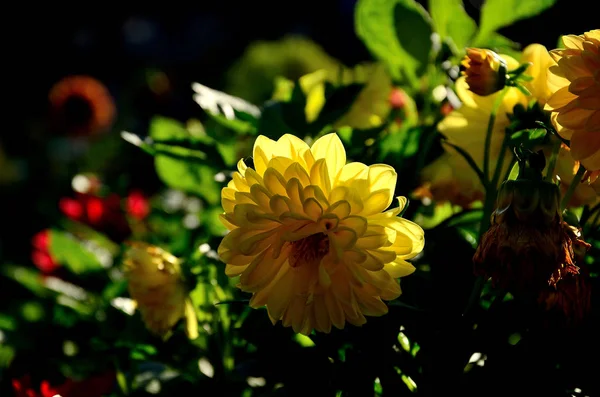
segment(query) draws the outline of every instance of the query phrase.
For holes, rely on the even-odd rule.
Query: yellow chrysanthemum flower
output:
[[[447,137],[448,141],[460,147],[470,154],[479,168],[483,169],[486,130],[491,112],[498,93],[486,96],[479,96],[470,90],[464,76],[459,78],[455,85],[455,90],[462,103],[461,107],[453,111],[438,124],[438,130]],[[448,145],[444,145],[445,153],[425,168],[421,176],[423,183],[418,195],[429,195],[437,201],[448,201],[464,207],[484,197],[485,190],[476,174],[463,157]],[[509,87],[498,110],[491,137],[490,158],[492,171],[500,159],[500,153],[506,129],[510,124],[509,114],[513,112],[514,106],[518,104],[526,107],[532,98],[544,105],[552,93],[546,79],[548,68],[553,62],[545,47],[539,44],[531,44],[523,50],[520,63],[530,63],[526,73],[534,79],[523,84],[531,93],[533,97],[528,97],[516,88]],[[555,170],[562,182],[560,187],[564,193],[577,170],[568,153],[568,148],[561,148]],[[576,188],[569,205],[574,206],[594,201],[593,190],[589,185],[581,184]],[[509,70],[517,68],[519,64],[515,59],[507,55],[500,55],[506,63]],[[503,174],[507,171],[511,154],[505,153]],[[550,147],[546,152],[550,155]]]
[[[500,90],[505,86],[506,80],[506,64],[504,60],[494,52],[488,49],[472,48],[466,48],[466,54],[461,63],[465,68],[463,72],[467,84],[470,90],[478,95],[485,96],[492,94]]]
[[[424,246],[423,230],[419,225],[398,216],[406,204],[405,197],[398,197],[399,206],[382,213],[392,202],[397,176],[393,168],[384,164],[367,165],[356,162],[346,164],[346,152],[337,134],[328,134],[319,139],[310,147],[302,140],[286,133],[276,142],[262,136],[257,137],[253,152],[254,168],[248,167],[241,160],[233,179],[222,192],[223,222],[230,230],[219,247],[218,253],[226,265],[226,274],[231,277],[240,276],[238,288],[253,294],[249,305],[255,308],[266,306],[270,318],[274,324],[279,320],[296,331],[307,335],[314,329],[328,333],[332,325],[340,329],[347,323],[360,326],[366,322],[365,315],[378,316],[386,313],[389,308],[381,301],[395,299],[402,293],[396,279],[411,274],[415,269],[407,260],[418,254]]]
[[[565,48],[552,50],[550,54],[557,64],[550,68],[549,84],[554,93],[544,108],[552,112],[552,121],[559,134],[564,138],[570,140],[571,153],[575,160],[581,161],[583,166],[590,170],[600,170],[600,29],[596,29],[579,36],[571,35],[563,36],[562,40]]]
[[[188,296],[181,273],[180,260],[171,254],[158,247],[139,242],[132,242],[126,252],[123,261],[125,273],[128,281],[128,289],[131,297],[136,303],[146,327],[155,334],[164,338],[168,337],[171,330],[181,318],[186,317],[186,332],[191,340],[198,336],[197,322],[194,308]]]

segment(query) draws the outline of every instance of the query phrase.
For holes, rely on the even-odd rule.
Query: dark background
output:
[[[59,215],[56,203],[59,197],[70,192],[70,178],[58,178],[48,170],[53,148],[50,143],[54,137],[46,135],[44,125],[48,112],[47,94],[52,85],[69,74],[85,74],[95,77],[107,85],[117,104],[118,117],[112,134],[117,135],[123,128],[144,136],[150,116],[160,114],[186,121],[190,117],[198,117],[200,110],[192,100],[190,83],[196,81],[217,89],[223,89],[225,72],[253,40],[275,40],[292,33],[305,35],[321,45],[327,53],[349,66],[370,59],[369,54],[354,32],[353,17],[355,0],[322,0],[318,1],[286,2],[237,1],[195,2],[193,8],[161,3],[136,10],[99,3],[50,10],[16,9],[3,17],[3,64],[4,124],[0,137],[0,143],[10,158],[18,160],[25,173],[25,178],[17,184],[0,187],[0,261],[28,261],[31,236],[40,229],[50,226]],[[520,22],[500,32],[524,46],[535,41],[553,49],[560,34],[573,33],[578,34],[593,28],[598,19],[588,0],[559,0],[553,8],[532,19]],[[154,174],[151,158],[136,148],[127,146],[116,162],[106,165],[107,178],[125,172],[129,173],[132,185],[141,187],[149,193],[160,186]],[[163,70],[169,77],[173,90],[168,98],[156,102],[139,82],[147,69]],[[465,0],[465,9],[477,20],[480,0]]]

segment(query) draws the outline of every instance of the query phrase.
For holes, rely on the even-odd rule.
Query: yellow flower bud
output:
[[[197,337],[197,323],[194,309],[189,299],[181,272],[180,260],[171,254],[158,247],[139,242],[131,242],[125,254],[123,262],[125,272],[128,282],[128,288],[131,298],[135,300],[146,327],[153,333],[167,339],[171,330],[181,318],[186,317],[187,321],[186,331],[191,339]]]
[[[466,77],[466,81],[471,91],[480,96],[486,96],[494,93],[500,90],[505,86],[506,80],[506,75],[507,67],[505,61],[497,54],[491,50],[474,48],[467,48],[467,54],[461,63],[466,69],[462,72]]]

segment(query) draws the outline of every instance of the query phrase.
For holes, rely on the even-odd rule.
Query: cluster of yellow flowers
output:
[[[448,142],[464,149],[474,160],[479,167],[483,169],[486,129],[491,111],[503,85],[500,75],[525,63],[531,64],[525,72],[533,79],[523,84],[530,92],[530,97],[515,87],[507,88],[498,109],[491,137],[490,154],[491,165],[500,162],[505,131],[510,124],[509,116],[517,104],[526,107],[532,99],[551,112],[551,120],[560,136],[571,141],[569,146],[563,145],[559,153],[555,171],[561,182],[560,186],[564,194],[581,164],[590,172],[587,184],[579,184],[569,204],[574,207],[599,202],[600,182],[597,178],[600,162],[600,30],[594,30],[579,36],[568,35],[562,37],[565,48],[549,51],[540,44],[529,45],[523,51],[519,61],[507,55],[498,55],[489,50],[469,49],[463,65],[467,67],[465,74],[456,81],[455,88],[462,105],[442,120],[438,126],[439,131],[447,138]],[[449,144],[444,155],[424,169],[422,178],[430,196],[438,201],[447,201],[465,207],[482,198],[485,192],[484,187],[471,167]],[[506,171],[509,153],[505,153],[503,163]],[[544,152],[550,152],[550,147],[543,147]]]
[[[391,209],[398,175],[392,167],[382,164],[347,163],[345,147],[335,133],[330,133],[309,144],[296,136],[285,134],[276,141],[259,135],[253,147],[253,166],[241,159],[231,181],[222,191],[222,222],[229,230],[217,250],[229,277],[239,277],[238,288],[251,294],[250,307],[265,307],[273,324],[279,321],[296,332],[308,334],[314,330],[325,332],[350,324],[363,325],[367,316],[381,316],[389,310],[385,302],[401,295],[398,279],[416,270],[410,262],[424,248],[424,231],[420,226],[400,216],[408,200],[397,196],[398,206]],[[532,100],[549,113],[557,133],[571,144],[560,147],[555,172],[561,182],[559,187],[546,181],[509,181],[501,185],[497,211],[492,215],[492,226],[483,239],[474,258],[477,271],[507,288],[518,282],[517,290],[527,290],[545,283],[555,288],[562,279],[574,280],[577,289],[583,288],[579,278],[568,278],[579,274],[578,255],[588,247],[576,229],[563,221],[559,198],[581,166],[587,169],[587,183],[579,183],[569,204],[573,206],[598,203],[600,163],[600,29],[577,36],[563,36],[564,48],[548,52],[544,46],[535,43],[525,48],[519,60],[484,49],[468,49],[462,64],[467,69],[454,86],[463,106],[449,113],[437,127],[447,139],[446,153],[423,170],[424,190],[438,201],[447,201],[466,207],[485,196],[485,188],[467,161],[454,148],[458,146],[468,153],[479,167],[483,168],[486,131],[494,107],[498,106],[489,147],[490,164],[504,160],[504,174],[510,163],[502,158],[506,132],[516,105],[527,108]],[[178,259],[156,247],[135,244],[125,258],[131,296],[137,301],[147,326],[163,337],[181,317],[193,317],[180,273]],[[308,95],[307,117],[312,120],[323,105],[323,73],[306,76],[300,83]],[[508,73],[526,63],[529,80],[522,82],[524,89],[505,87]],[[565,297],[546,289],[541,299],[550,306]],[[380,84],[387,97],[392,81],[375,78]],[[368,89],[356,106],[370,104]],[[579,310],[577,305],[569,305],[568,310]],[[522,274],[518,280],[513,277],[515,272]]]

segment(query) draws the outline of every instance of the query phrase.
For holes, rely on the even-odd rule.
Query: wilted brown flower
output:
[[[589,307],[589,290],[587,281],[581,273],[580,267],[589,245],[582,239],[580,230],[566,223],[562,216],[560,206],[560,193],[557,186],[532,173],[526,177],[504,182],[499,190],[496,210],[492,213],[490,229],[485,233],[473,259],[476,274],[491,278],[493,286],[506,289],[516,295],[533,298],[547,310],[557,309],[570,319],[577,321],[583,318]],[[530,173],[532,169],[525,169],[525,173]]]
[[[484,235],[474,257],[475,270],[477,274],[491,277],[494,285],[506,289],[520,291],[539,290],[545,286],[555,271],[562,268],[567,272],[578,271],[568,253],[570,241],[567,237],[562,225],[559,202],[559,192],[557,186],[542,181],[516,180],[504,182],[498,193],[497,208],[492,215],[490,228]],[[557,277],[561,276],[564,271],[559,271]]]
[[[105,85],[96,79],[88,76],[67,76],[55,84],[49,92],[49,99],[54,120],[60,130],[73,135],[82,135],[95,134],[105,131],[112,125],[116,111],[114,101]]]

